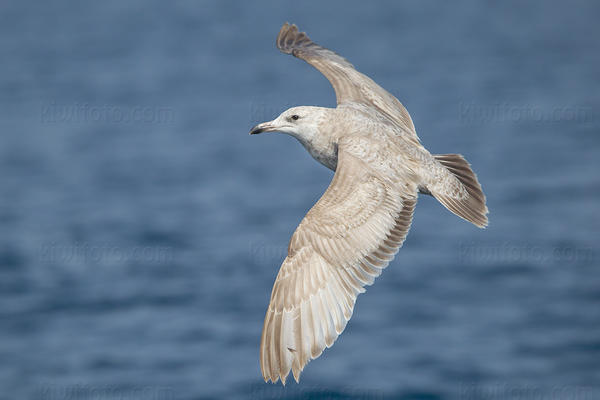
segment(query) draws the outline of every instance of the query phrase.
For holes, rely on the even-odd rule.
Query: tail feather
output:
[[[488,225],[486,199],[476,176],[463,156],[458,154],[443,154],[441,155],[434,155],[435,159],[448,171],[457,179],[460,184],[452,185],[444,184],[428,185],[427,190],[448,209],[460,217],[470,222],[479,227],[483,228]]]

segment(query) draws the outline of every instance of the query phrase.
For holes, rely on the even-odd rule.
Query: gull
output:
[[[317,161],[335,172],[329,187],[302,220],[290,240],[288,252],[276,278],[264,322],[260,347],[260,366],[265,382],[281,380],[284,385],[291,369],[296,383],[307,363],[321,355],[325,348],[331,347],[351,317],[357,296],[380,275],[401,247],[410,227],[418,193],[431,195],[454,214],[482,228],[488,224],[486,200],[476,176],[463,156],[456,154],[431,155],[421,144],[409,113],[397,99],[365,75],[357,71],[346,59],[312,41],[294,25],[284,23],[277,37],[276,46],[283,52],[304,60],[322,73],[330,82],[336,92],[337,108],[302,106],[288,109],[272,121],[261,123],[251,129],[250,134],[276,131],[294,136]]]

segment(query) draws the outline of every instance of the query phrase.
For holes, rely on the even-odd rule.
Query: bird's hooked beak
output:
[[[259,134],[263,132],[267,132],[274,131],[277,129],[272,120],[268,122],[266,122],[258,124],[251,129],[249,133],[250,135]]]

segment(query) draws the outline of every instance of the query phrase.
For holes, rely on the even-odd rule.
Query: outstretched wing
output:
[[[338,164],[333,180],[324,194],[303,219],[290,240],[288,252],[275,281],[263,328],[260,352],[261,368],[265,381],[281,379],[284,384],[291,369],[297,382],[301,372],[310,360],[319,357],[325,347],[330,347],[345,327],[352,314],[357,294],[364,292],[364,286],[371,284],[393,258],[401,246],[410,227],[417,194],[416,186],[407,182],[394,182],[364,162],[370,155],[356,151],[361,143],[341,140],[338,151]]]
[[[315,43],[303,32],[299,32],[297,26],[286,23],[282,26],[276,41],[277,47],[283,52],[304,60],[319,70],[331,83],[335,91],[338,104],[353,103],[365,104],[374,107],[400,126],[411,135],[410,137],[419,142],[412,120],[408,112],[398,99],[378,85],[370,78],[356,70],[347,60],[330,50]]]

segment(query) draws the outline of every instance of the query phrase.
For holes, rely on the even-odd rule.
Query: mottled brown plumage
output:
[[[432,155],[421,145],[409,114],[398,100],[366,76],[358,72],[347,60],[313,42],[294,25],[284,24],[277,38],[277,47],[283,52],[301,58],[316,68],[328,78],[335,90],[338,104],[335,109],[319,107],[293,107],[272,121],[257,125],[250,133],[280,131],[296,137],[315,159],[335,172],[332,182],[321,198],[306,215],[291,238],[288,251],[276,279],[264,323],[260,351],[260,364],[265,381],[286,381],[291,370],[297,382],[305,365],[332,345],[351,317],[357,296],[366,289],[389,263],[402,245],[410,227],[418,193],[431,194],[452,212],[481,228],[487,225],[485,198],[476,176],[465,159],[458,154]]]

